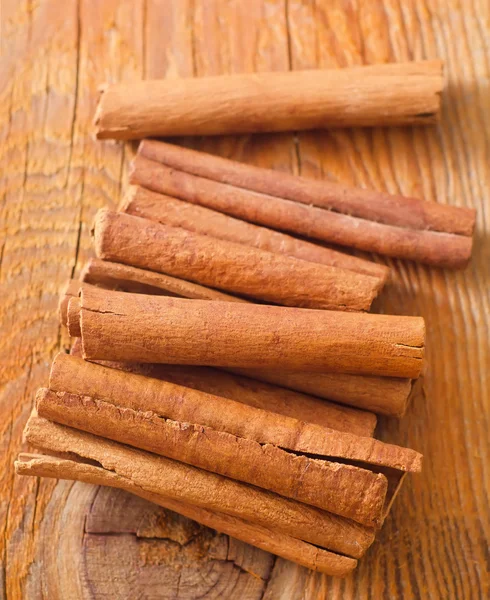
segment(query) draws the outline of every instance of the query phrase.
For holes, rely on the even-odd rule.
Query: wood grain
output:
[[[194,598],[197,590],[206,597],[285,599],[415,598],[478,599],[489,596],[488,556],[489,368],[490,257],[488,196],[490,191],[488,168],[490,122],[489,5],[481,0],[372,0],[249,0],[64,0],[4,0],[1,6],[0,115],[0,156],[4,167],[0,183],[0,354],[0,598],[97,598],[112,590],[109,583],[128,574],[117,590],[118,596]],[[103,81],[342,66],[380,62],[436,58],[445,60],[449,82],[439,127],[432,129],[378,129],[231,137],[211,140],[186,140],[188,145],[254,164],[479,209],[474,258],[465,272],[449,273],[390,259],[395,279],[376,308],[384,312],[423,315],[428,323],[428,372],[404,420],[382,420],[379,430],[383,440],[415,448],[426,455],[424,472],[404,487],[376,543],[351,577],[341,582],[271,558],[245,546],[203,530],[196,533],[195,544],[217,549],[195,563],[182,545],[167,542],[193,526],[170,515],[168,532],[150,533],[146,547],[128,526],[152,518],[154,508],[90,486],[13,477],[12,461],[22,445],[21,434],[36,388],[46,383],[50,357],[68,341],[57,320],[57,292],[91,253],[88,232],[96,208],[118,204],[132,147],[93,141],[90,135],[97,85]],[[105,523],[107,506],[113,506],[112,520]]]

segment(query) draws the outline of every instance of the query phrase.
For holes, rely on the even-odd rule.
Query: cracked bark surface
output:
[[[0,599],[116,597],[278,599],[423,598],[476,599],[488,596],[489,580],[485,565],[488,538],[488,391],[482,374],[488,371],[489,249],[482,230],[488,231],[489,212],[484,208],[490,187],[488,168],[490,109],[485,83],[488,78],[488,5],[472,0],[462,6],[454,0],[362,1],[251,0],[247,2],[216,0],[63,0],[7,0],[2,3],[0,78],[0,155],[3,167],[0,182],[0,570]],[[184,142],[193,147],[266,167],[480,209],[474,257],[466,272],[448,273],[389,259],[394,283],[375,308],[387,313],[423,315],[429,323],[427,346],[429,368],[423,386],[418,385],[409,411],[402,421],[381,419],[378,430],[385,441],[415,448],[427,456],[425,469],[402,490],[379,537],[353,575],[342,581],[313,573],[202,528],[122,492],[75,483],[14,477],[12,463],[22,446],[21,435],[37,388],[46,384],[50,359],[68,340],[58,323],[57,302],[61,287],[91,256],[89,230],[97,208],[117,205],[124,190],[132,147],[92,141],[90,132],[98,85],[104,81],[336,66],[421,58],[443,58],[450,80],[438,129],[406,129],[243,136]],[[184,549],[189,529],[197,534],[190,546],[216,548],[210,553],[191,554]]]

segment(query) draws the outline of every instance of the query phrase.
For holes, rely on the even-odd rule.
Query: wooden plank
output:
[[[7,1],[1,6],[0,115],[0,157],[7,166],[0,179],[0,327],[0,598],[90,598],[109,589],[111,578],[129,576],[129,585],[120,589],[121,595],[137,595],[144,590],[158,596],[168,578],[174,598],[200,590],[216,597],[312,598],[482,598],[488,596],[490,583],[485,561],[490,529],[488,516],[489,358],[488,334],[490,250],[483,236],[488,234],[490,107],[485,83],[490,75],[488,51],[490,8],[487,3],[471,0],[462,6],[454,0],[377,0],[369,3],[358,0],[252,0],[248,2],[217,0],[75,0]],[[90,135],[97,86],[103,81],[147,77],[170,77],[322,66],[335,66],[434,57],[445,59],[450,80],[439,128],[321,132],[186,140],[190,145],[264,166],[415,195],[451,204],[475,206],[479,211],[475,257],[466,272],[451,273],[391,260],[395,280],[378,304],[380,311],[424,315],[428,322],[429,369],[407,417],[400,421],[381,419],[382,439],[416,448],[426,455],[424,472],[406,485],[377,541],[351,577],[342,582],[304,570],[280,559],[272,563],[270,556],[198,528],[195,547],[209,539],[214,550],[196,561],[173,538],[186,539],[194,525],[112,491],[76,484],[15,478],[10,464],[21,447],[21,434],[36,388],[45,382],[50,356],[68,340],[59,328],[56,311],[58,289],[91,253],[88,231],[95,209],[118,201],[132,147],[93,141]],[[122,515],[141,515],[136,533]]]

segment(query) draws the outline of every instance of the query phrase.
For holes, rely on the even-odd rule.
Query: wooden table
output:
[[[0,324],[1,329],[0,448],[0,597],[9,599],[156,598],[316,599],[385,598],[478,599],[488,597],[489,482],[489,288],[490,259],[489,230],[490,14],[488,1],[342,0],[6,0],[1,4],[1,151]],[[354,575],[343,581],[315,574],[237,542],[125,494],[77,483],[14,477],[12,463],[22,446],[21,435],[37,387],[45,383],[51,357],[69,341],[60,328],[56,309],[59,289],[90,255],[89,226],[97,208],[117,203],[126,185],[128,163],[134,147],[93,141],[90,128],[99,84],[108,81],[337,66],[437,57],[445,59],[450,82],[443,98],[443,120],[438,128],[349,131],[247,136],[191,141],[193,146],[260,165],[407,194],[478,209],[478,231],[473,261],[465,272],[444,272],[398,261],[388,261],[396,276],[377,308],[391,313],[424,315],[428,330],[428,371],[404,420],[380,420],[380,438],[413,447],[425,453],[424,474],[411,478],[396,503],[390,519]]]

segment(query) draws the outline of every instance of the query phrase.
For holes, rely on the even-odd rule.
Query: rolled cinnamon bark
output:
[[[373,220],[348,215],[350,203],[343,207],[345,214],[331,210],[237,187],[175,169],[149,159],[141,154],[134,159],[130,179],[132,183],[231,215],[243,220],[303,236],[368,252],[417,261],[435,266],[456,268],[465,266],[471,256],[472,236],[387,224]],[[461,211],[461,222],[474,222],[474,210],[453,208],[455,212]],[[452,228],[452,224],[457,218],[450,214],[448,228]],[[283,177],[283,172],[274,174],[279,178]],[[395,208],[400,203],[394,202]]]
[[[95,220],[94,235],[96,255],[100,258],[168,274],[212,287],[270,302],[292,306],[352,311],[367,310],[382,286],[382,282],[376,278],[333,267],[305,261],[197,234],[178,228],[173,228],[141,218],[102,209],[98,212]]]
[[[117,263],[95,259],[90,259],[82,271],[80,279],[88,284],[94,284],[109,289],[120,289],[124,291],[135,293],[155,294],[205,300],[219,300],[231,302],[246,302],[243,299],[181,279],[162,274]],[[75,284],[70,283],[66,293],[72,294],[75,289],[77,297],[80,289],[80,281]],[[64,309],[65,303],[62,299],[60,306],[60,312]]]
[[[309,423],[228,399],[171,383],[91,363],[79,358],[59,353],[52,364],[49,386],[52,391],[65,392],[102,399],[117,406],[141,412],[149,411],[163,418],[186,423],[198,424],[263,444],[272,444],[284,449],[316,456],[334,458],[416,472],[421,470],[421,455],[412,450]]]
[[[242,189],[254,191],[266,195],[285,199],[307,205],[312,205],[366,220],[416,230],[428,230],[469,236],[473,234],[475,223],[475,210],[465,207],[456,207],[409,197],[344,185],[326,180],[317,180],[242,163],[221,157],[155,140],[144,140],[139,144],[138,155],[180,171]]]
[[[128,140],[151,136],[214,135],[238,133],[299,130],[336,127],[388,125],[422,125],[435,123],[440,109],[440,96],[444,83],[441,61],[419,61],[406,63],[363,66],[340,69],[261,73],[164,80],[153,80],[107,85],[103,86],[95,117],[96,136],[100,139],[112,138]]]
[[[80,431],[48,421],[35,415],[30,417],[25,432],[26,439],[36,447],[61,455],[66,454],[99,463],[101,467],[111,469],[115,474],[148,493],[154,493],[200,507],[248,520],[263,526],[273,528],[292,536],[355,557],[361,557],[374,540],[374,531],[344,518],[242,483],[168,459],[164,458]]]
[[[365,376],[330,373],[295,372],[283,370],[241,369],[227,370],[247,377],[247,382],[240,382],[240,388],[259,385],[255,380],[251,385],[248,377],[283,387],[274,392],[275,399],[269,396],[268,400],[278,409],[281,405],[286,410],[283,414],[344,430],[343,422],[335,416],[334,426],[330,421],[330,416],[325,414],[326,421],[320,421],[318,401],[310,398],[306,404],[304,399],[295,398],[287,408],[280,399],[287,388],[343,404],[357,407],[364,410],[386,415],[400,417],[406,412],[412,386],[410,379],[402,378]],[[157,273],[92,258],[83,272],[87,280],[95,284],[130,291],[140,285],[142,293],[148,283],[154,281],[153,277],[160,277]],[[222,371],[205,369],[197,367],[180,367],[183,371],[180,376],[189,377],[193,373],[193,382],[201,381],[199,389],[227,397],[226,393],[215,392],[209,384],[223,377]],[[166,378],[164,369],[173,369],[168,365],[146,365],[146,374],[150,368],[155,374],[151,376]],[[189,298],[187,286],[195,285],[180,279],[179,292]],[[346,430],[361,435],[371,435],[354,429],[354,423],[350,420]],[[197,285],[202,289],[201,295],[219,293]],[[297,405],[301,412],[292,414],[286,412]],[[81,284],[77,282],[73,288],[78,296]],[[312,401],[316,405],[312,407],[313,413],[305,406]],[[231,381],[221,389],[230,389]],[[186,385],[185,380],[174,382]],[[66,316],[62,316],[62,323],[66,323]],[[60,305],[65,305],[62,298]],[[203,377],[204,372],[210,376]],[[139,365],[140,370],[145,365]],[[263,388],[260,395],[265,393]],[[196,379],[198,371],[200,376]]]
[[[309,261],[345,269],[379,278],[385,283],[390,271],[386,266],[358,258],[269,229],[257,226],[213,210],[161,194],[139,186],[130,186],[120,208],[123,212],[162,223],[174,227],[180,227],[196,233],[209,235],[216,238],[251,246],[272,252],[282,254]]]
[[[232,372],[308,394],[344,404],[355,406],[362,409],[389,416],[402,417],[405,413],[409,402],[412,385],[411,379],[396,377],[382,377],[344,374],[338,373],[306,372],[286,370],[260,369],[245,369],[233,368]]]
[[[94,288],[81,291],[81,324],[83,355],[87,360],[101,360],[253,368],[283,368],[293,370],[324,371],[378,375],[396,377],[419,377],[423,362],[425,337],[424,320],[420,317],[409,317],[324,311],[235,303],[192,300],[116,292]]]
[[[373,413],[340,405],[304,394],[220,370],[206,367],[193,367],[177,365],[124,363],[118,362],[102,362],[103,365],[129,372],[143,375],[172,383],[243,403],[253,407],[273,412],[307,422],[365,437],[372,437],[376,424],[376,417]],[[81,357],[82,353],[80,338],[76,338],[71,350],[70,355]]]
[[[370,527],[381,525],[383,518],[383,509],[387,492],[387,477],[355,466],[292,454],[269,444],[260,444],[254,441],[199,425],[178,422],[162,418],[149,411],[143,412],[118,406],[104,400],[63,392],[40,389],[36,397],[36,404],[39,415],[59,423],[151,452],[274,492],[286,497],[326,510]]]

